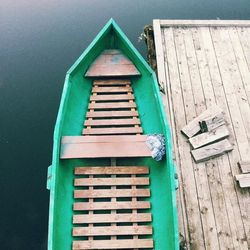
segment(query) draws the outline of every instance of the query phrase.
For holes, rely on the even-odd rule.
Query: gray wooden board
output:
[[[204,147],[192,150],[191,153],[197,164],[198,163],[207,160],[214,157],[219,156],[223,154],[232,150],[233,148],[233,147],[228,140],[229,139],[224,139],[224,140],[208,145]]]
[[[239,166],[243,174],[244,173],[250,173],[250,161],[240,161],[239,163],[238,161],[238,166]]]
[[[250,187],[250,174],[238,174],[240,175],[236,175],[235,178],[239,183],[239,184],[241,188],[245,188]]]
[[[229,132],[226,126],[221,126],[211,131],[200,134],[193,137],[189,139],[190,144],[191,144],[194,149],[199,148],[201,147],[212,143],[225,138],[228,136],[229,136]]]
[[[190,122],[184,127],[183,127],[181,131],[188,137],[190,138],[191,137],[198,133],[200,131],[200,127],[199,122],[206,120],[208,121],[212,119],[215,119],[215,121],[217,116],[219,116],[220,117],[223,112],[221,108],[217,106],[215,106],[208,109],[202,113]]]

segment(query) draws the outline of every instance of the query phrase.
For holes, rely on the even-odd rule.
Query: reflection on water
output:
[[[66,71],[107,21],[111,16],[115,19],[141,53],[145,56],[145,48],[143,42],[138,43],[138,37],[142,31],[145,24],[150,24],[154,18],[207,19],[250,19],[250,7],[249,0],[220,0],[201,1],[197,0],[146,0],[108,0],[88,0],[57,1],[43,0],[38,1],[18,0],[1,0],[0,7],[0,153],[0,186],[1,202],[0,243],[1,249],[32,249],[46,249],[48,210],[48,201],[49,193],[45,190],[47,166],[51,163],[52,136],[64,78]]]

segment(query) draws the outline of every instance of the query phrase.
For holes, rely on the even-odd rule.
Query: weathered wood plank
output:
[[[140,75],[140,73],[136,68],[132,61],[127,58],[122,52],[118,50],[117,49],[115,53],[109,50],[105,50],[100,54],[90,66],[85,75],[87,77],[91,77],[112,76],[136,76]]]
[[[189,141],[193,148],[195,149],[212,143],[225,138],[229,136],[229,132],[226,126],[222,126],[214,130],[204,133],[194,136],[196,137],[189,138]]]
[[[242,173],[246,174],[244,173],[250,173],[250,161],[241,161],[237,163],[239,164],[238,165],[242,172]]]
[[[148,209],[151,207],[150,202],[146,201],[124,202],[120,202],[112,201],[110,202],[75,202],[73,206],[73,210],[76,211],[83,211],[102,210],[113,210],[132,209]]]
[[[191,137],[198,133],[200,131],[200,127],[199,122],[212,119],[216,120],[218,116],[218,119],[220,119],[222,111],[223,113],[222,109],[217,106],[215,106],[208,109],[202,113],[190,122],[184,127],[183,127],[181,131],[187,136],[190,138]]]
[[[120,235],[151,235],[152,233],[152,226],[106,226],[104,227],[74,227],[73,230],[73,236],[101,236]]]
[[[96,166],[94,167],[76,167],[75,170],[75,175],[93,175],[108,174],[106,175],[115,174],[148,174],[149,172],[149,168],[144,166],[126,166],[112,167],[100,166],[102,167]]]
[[[129,189],[125,189],[113,190],[107,189],[104,189],[100,190],[75,190],[74,193],[74,198],[102,198],[121,197],[149,197],[150,195],[150,190],[148,189],[133,189],[135,190]]]
[[[248,20],[187,20],[181,19],[183,20],[160,20],[160,25],[163,27],[175,27],[175,26],[179,27],[183,26],[184,27],[218,27],[216,26],[225,27],[236,26],[249,27],[250,25],[250,21]]]
[[[122,213],[124,214],[110,214],[107,216],[103,216],[103,214],[95,214],[91,215],[91,216],[87,214],[81,215],[73,215],[73,222],[74,224],[91,223],[109,223],[116,222],[114,223],[129,222],[150,222],[152,221],[152,217],[150,213],[140,213],[136,215],[134,214],[126,214]]]
[[[110,143],[111,142],[122,142],[120,143],[127,142],[146,142],[147,135],[129,135],[123,136],[112,135],[108,136],[84,136],[62,136],[61,144],[82,143],[95,143],[106,142]]]
[[[241,188],[246,188],[250,187],[250,174],[237,174],[239,175],[235,175],[235,179],[238,181]]]
[[[131,119],[106,119],[90,120],[86,120],[84,123],[85,126],[102,126],[119,125],[139,125],[141,124],[139,119],[138,118],[135,118]]]
[[[111,117],[109,118],[118,117],[138,117],[138,112],[136,111],[95,111],[93,112],[87,112],[86,117],[89,118],[106,118]]]
[[[217,142],[201,148],[196,149],[191,151],[192,155],[197,163],[200,162],[216,157],[221,155],[234,149],[233,148],[233,147],[227,139],[224,139],[224,140]]]
[[[121,94],[113,95],[115,94],[107,95],[100,94],[98,95],[91,95],[90,100],[91,101],[112,101],[119,100],[117,101],[128,100],[134,100],[134,95],[132,94]]]
[[[136,104],[133,102],[106,102],[104,103],[90,103],[88,108],[91,109],[112,109],[129,108],[136,108]]]
[[[103,64],[104,65],[96,65],[98,64],[92,66],[94,67],[86,73],[85,76],[88,77],[112,77],[131,76],[140,76],[140,72],[136,69],[134,65],[130,64],[113,64],[112,66]]]
[[[235,175],[235,179],[238,181],[242,179],[249,178],[250,178],[250,174],[237,174],[239,175]]]
[[[123,93],[123,92],[125,93],[132,92],[132,88],[129,86],[122,86],[112,87],[114,86],[110,87],[103,87],[95,86],[92,88],[92,92],[95,93]]]
[[[73,250],[77,250],[94,249],[125,249],[144,248],[153,248],[153,240],[149,239],[125,239],[121,240],[103,240],[83,241],[73,241]]]
[[[149,178],[147,177],[137,177],[131,178],[133,177],[127,178],[122,178],[118,177],[120,178],[76,178],[74,182],[74,185],[77,186],[110,186],[115,185],[113,186],[122,185],[149,185]]]
[[[145,142],[122,142],[124,143],[118,142],[89,143],[88,142],[84,143],[79,143],[71,144],[73,143],[65,144],[61,144],[61,148],[60,159],[87,158],[101,158],[105,157],[109,158],[116,157],[151,157],[151,152]]]
[[[82,134],[87,135],[96,135],[119,134],[141,134],[143,132],[141,127],[135,128],[137,127],[114,127],[110,128],[87,128],[83,129]]]
[[[93,82],[94,86],[103,86],[118,85],[126,85],[131,84],[130,80],[116,79],[109,79],[105,80],[101,79],[103,80],[96,80]]]

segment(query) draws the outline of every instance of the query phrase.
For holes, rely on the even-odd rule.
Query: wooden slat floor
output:
[[[167,115],[172,131],[173,136],[174,158],[177,168],[180,186],[178,192],[178,212],[180,232],[187,242],[188,249],[250,249],[250,194],[249,189],[240,189],[233,176],[240,172],[236,162],[241,160],[245,161],[250,160],[250,32],[250,21],[216,21],[154,20],[154,32],[156,49],[158,74],[159,83],[164,87],[166,93],[163,97]],[[190,146],[186,138],[180,132],[181,128],[202,112],[215,104],[219,105],[224,111],[230,134],[230,141],[234,146],[234,150],[213,160],[203,163],[195,164],[190,153]]]

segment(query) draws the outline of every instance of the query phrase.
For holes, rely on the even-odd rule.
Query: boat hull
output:
[[[91,44],[71,68],[67,73],[66,77],[54,134],[53,158],[48,185],[50,192],[49,226],[48,247],[49,250],[58,250],[71,249],[74,238],[72,235],[72,222],[73,212],[72,208],[74,201],[73,193],[74,191],[74,168],[88,166],[110,166],[110,158],[88,159],[70,159],[66,160],[60,159],[60,144],[62,136],[77,136],[81,135],[90,97],[93,81],[89,78],[83,77],[89,66],[98,55],[105,49],[120,49],[135,65],[142,75],[139,77],[130,77],[131,81],[144,134],[150,134],[159,133],[164,135],[166,139],[166,157],[162,160],[158,162],[151,158],[117,158],[116,166],[147,166],[151,169],[149,174],[151,195],[148,199],[151,203],[151,209],[149,209],[153,218],[152,222],[154,246],[154,250],[175,249],[179,249],[178,234],[177,214],[175,193],[176,188],[175,177],[175,170],[172,158],[172,150],[170,130],[166,120],[165,114],[161,100],[158,84],[154,73],[113,20],[110,20]]]

